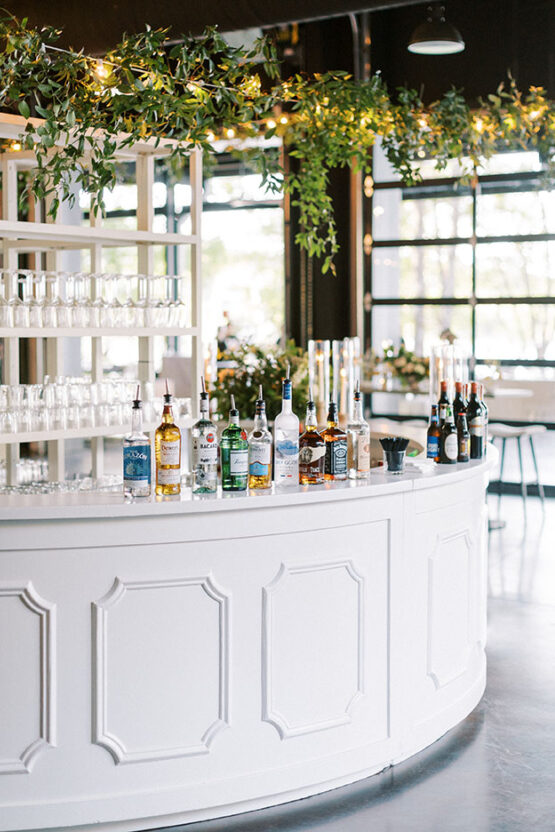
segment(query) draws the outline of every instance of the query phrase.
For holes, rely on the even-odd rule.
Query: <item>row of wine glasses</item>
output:
[[[48,462],[46,458],[29,458],[18,460],[16,464],[16,479],[18,487],[47,482],[48,477]],[[5,461],[0,461],[0,488],[6,487],[7,481],[7,469]]]
[[[59,329],[80,328],[90,329],[183,327],[187,325],[187,308],[181,297],[181,284],[184,278],[168,276],[124,275],[120,274],[2,269],[0,273],[0,328],[55,328]]]
[[[69,479],[61,481],[47,481],[43,476],[32,479],[21,479],[16,486],[7,486],[4,468],[4,478],[2,478],[2,470],[0,466],[0,495],[18,497],[22,495],[42,495],[93,491],[100,492],[110,492],[121,494],[122,486],[122,475],[107,474],[97,478],[87,475],[76,475]],[[24,463],[44,463],[44,460],[23,460]],[[37,469],[27,466],[29,472]]]

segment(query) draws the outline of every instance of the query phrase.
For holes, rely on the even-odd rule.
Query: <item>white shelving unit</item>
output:
[[[190,327],[82,329],[18,328],[0,330],[4,345],[3,384],[20,384],[19,352],[21,339],[36,339],[37,355],[45,354],[44,373],[53,376],[64,375],[62,337],[90,337],[92,346],[92,382],[102,381],[102,337],[138,338],[138,375],[141,382],[154,382],[153,338],[163,336],[191,336],[192,354],[192,394],[196,398],[202,367],[201,312],[201,226],[202,204],[202,155],[195,149],[190,155],[191,213],[191,234],[159,233],[153,230],[154,211],[153,196],[155,159],[167,156],[168,140],[163,148],[146,141],[126,148],[118,154],[120,160],[135,161],[137,193],[137,230],[103,228],[99,217],[91,216],[90,225],[71,225],[48,221],[48,206],[31,199],[29,206],[29,220],[19,220],[17,180],[19,171],[30,171],[37,163],[31,151],[10,151],[0,154],[0,169],[2,176],[0,238],[4,269],[20,268],[19,255],[28,254],[30,258],[44,256],[48,271],[59,271],[62,251],[90,251],[90,273],[102,273],[102,251],[110,247],[136,247],[138,274],[153,275],[154,246],[188,246],[190,250],[191,287],[190,298],[181,298],[190,308]],[[91,437],[93,476],[101,476],[103,469],[104,437],[125,432],[129,425],[32,432],[0,436],[0,444],[5,446],[8,484],[15,484],[20,442],[47,441],[50,480],[64,479],[65,471],[65,439]],[[0,114],[0,139],[15,139],[24,131],[27,122],[19,116]],[[38,126],[40,120],[30,120]]]

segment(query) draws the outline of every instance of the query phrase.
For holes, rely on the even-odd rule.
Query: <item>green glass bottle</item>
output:
[[[241,427],[239,423],[239,412],[235,407],[234,395],[231,395],[231,408],[229,412],[229,426],[223,431],[220,443],[222,486],[223,491],[243,491],[247,489],[248,481],[248,444],[246,432]]]

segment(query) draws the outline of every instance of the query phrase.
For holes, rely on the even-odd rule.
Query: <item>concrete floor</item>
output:
[[[487,693],[478,707],[463,723],[416,757],[366,780],[322,795],[270,809],[224,819],[171,828],[197,832],[362,832],[533,832],[555,832],[555,500],[548,500],[543,513],[538,498],[528,498],[526,512],[519,497],[501,497],[498,514],[508,522],[504,529],[490,532],[490,590]],[[497,496],[490,498],[491,513],[496,517],[498,506]]]

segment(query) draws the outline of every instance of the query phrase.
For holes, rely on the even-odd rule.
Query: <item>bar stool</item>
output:
[[[489,435],[494,441],[497,437],[502,440],[499,480],[501,494],[501,489],[505,456],[506,439],[516,439],[519,460],[521,480],[521,490],[523,501],[526,501],[527,491],[527,483],[524,476],[521,441],[523,437],[528,437],[530,445],[531,454],[536,474],[536,482],[540,498],[543,504],[545,498],[543,486],[540,481],[539,473],[533,441],[533,436],[543,433],[548,429],[543,425],[536,425],[512,426],[501,423],[489,423],[488,428]]]

